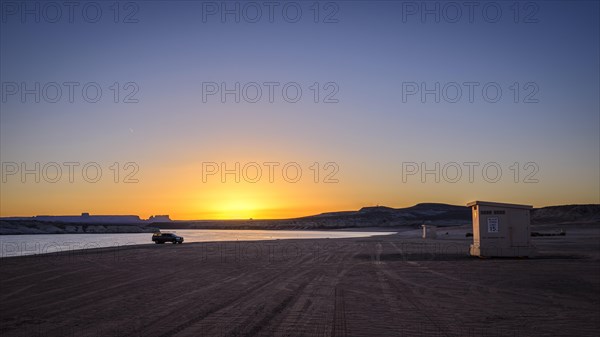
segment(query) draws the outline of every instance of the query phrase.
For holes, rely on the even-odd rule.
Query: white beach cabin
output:
[[[530,212],[533,206],[527,205],[512,204],[480,201],[474,201],[467,204],[472,210],[473,232],[473,243],[470,247],[470,255],[482,257],[530,257],[534,255],[535,250],[530,241]]]

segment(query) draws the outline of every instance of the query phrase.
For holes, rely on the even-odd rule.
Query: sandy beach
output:
[[[480,259],[467,256],[470,238],[465,238],[466,227],[452,229],[435,240],[419,239],[416,231],[368,238],[196,243],[177,245],[145,245],[0,259],[0,335],[5,336],[595,336],[600,329],[600,232],[597,226],[570,227],[567,236],[532,238],[538,249],[538,257],[528,259]]]

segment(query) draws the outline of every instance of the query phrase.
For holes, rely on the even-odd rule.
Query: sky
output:
[[[508,1],[474,2],[416,1],[82,1],[71,7],[63,2],[2,1],[0,29],[0,157],[2,164],[0,216],[103,214],[170,215],[172,219],[286,218],[377,205],[405,207],[426,201],[463,205],[475,199],[541,206],[565,204],[600,203],[600,4],[596,1]]]

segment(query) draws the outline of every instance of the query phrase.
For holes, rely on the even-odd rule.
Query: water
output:
[[[40,254],[65,251],[106,247],[116,247],[128,245],[151,244],[152,233],[135,233],[107,234],[48,234],[4,235],[0,236],[0,258],[5,257]],[[279,230],[275,231],[265,230],[166,230],[164,232],[172,232],[184,237],[184,243],[222,241],[246,241],[269,240],[288,239],[351,238],[393,234],[396,232],[363,232],[341,231],[291,231]]]

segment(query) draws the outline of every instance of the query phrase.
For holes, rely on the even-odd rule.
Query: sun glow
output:
[[[256,186],[249,186],[234,184],[222,184],[212,185],[208,184],[198,196],[196,202],[197,212],[204,213],[199,217],[209,219],[238,219],[261,218],[266,216],[265,211],[271,203],[271,199],[264,189],[252,189]]]
[[[260,212],[260,208],[258,204],[250,200],[240,199],[230,199],[220,204],[215,210],[215,217],[218,219],[243,219],[254,218],[258,216]]]

